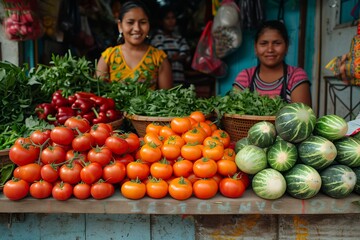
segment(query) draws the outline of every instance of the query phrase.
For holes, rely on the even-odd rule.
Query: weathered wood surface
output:
[[[169,197],[162,199],[154,199],[146,197],[140,200],[130,200],[125,198],[118,192],[108,199],[98,200],[93,199],[81,200],[74,198],[64,201],[59,201],[52,198],[38,200],[30,197],[17,201],[11,201],[1,194],[0,197],[0,212],[7,213],[93,213],[120,214],[200,214],[204,215],[209,214],[310,214],[331,214],[360,213],[360,206],[353,203],[360,200],[360,195],[353,194],[343,199],[336,199],[320,194],[311,199],[303,200],[299,200],[289,196],[285,196],[276,200],[265,200],[258,197],[251,191],[246,191],[243,197],[235,199],[226,198],[219,195],[211,199],[205,200],[198,199],[194,197],[184,201],[179,201]]]
[[[313,239],[320,240],[356,240],[360,239],[360,214],[314,215],[263,215],[255,214],[253,215],[229,215],[221,216],[215,215],[195,216],[196,232],[196,240],[233,240],[248,239],[271,240],[275,239],[284,240],[294,239],[299,240]]]

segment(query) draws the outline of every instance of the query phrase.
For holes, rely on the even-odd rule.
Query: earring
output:
[[[145,36],[147,37],[145,38],[150,39],[150,36],[148,35]]]
[[[118,37],[119,39],[123,37],[122,31],[121,33],[120,31]]]

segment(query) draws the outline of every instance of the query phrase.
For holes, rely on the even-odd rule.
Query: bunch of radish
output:
[[[8,39],[18,41],[22,41],[31,39],[35,39],[41,36],[43,32],[41,24],[39,20],[34,13],[30,10],[11,10],[7,9],[7,16],[4,20],[4,26],[6,35]]]

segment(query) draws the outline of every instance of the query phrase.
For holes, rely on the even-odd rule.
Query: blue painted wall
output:
[[[224,61],[228,66],[228,74],[223,78],[217,79],[217,94],[223,95],[232,88],[232,84],[238,73],[245,68],[253,66],[257,64],[257,60],[254,51],[254,36],[257,30],[243,30],[243,40],[241,46],[234,52],[225,58]],[[285,0],[284,20],[287,27],[290,39],[290,44],[288,53],[286,57],[286,62],[291,65],[297,65],[298,51],[298,39],[300,15],[300,1],[290,0]],[[314,41],[315,7],[317,2],[313,1],[308,1],[308,6],[306,28],[306,33],[305,66],[305,70],[310,78],[311,79],[313,65]],[[278,11],[278,1],[270,0],[264,1],[266,20],[277,19]]]

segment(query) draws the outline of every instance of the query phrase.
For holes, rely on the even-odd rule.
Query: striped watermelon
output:
[[[255,194],[260,197],[266,199],[273,200],[282,197],[286,190],[286,183],[285,179],[281,173],[276,170],[271,168],[267,168],[260,171],[253,177],[252,182],[252,187]]]
[[[311,136],[302,142],[298,146],[298,151],[299,157],[303,163],[311,166],[318,170],[326,167],[330,165],[334,160],[337,154],[336,146],[330,141],[323,137],[319,136]]]
[[[350,167],[360,167],[360,140],[357,139],[352,137],[345,137],[341,139],[333,142],[337,150],[337,155],[335,159],[338,163],[346,165]]]
[[[308,165],[302,164],[296,164],[294,167],[284,174],[285,179],[287,184],[287,192],[292,196],[299,199],[308,199],[315,196],[320,190],[321,186],[321,179],[320,175],[317,170],[312,167]]]
[[[356,180],[357,178],[356,183],[354,188],[354,192],[358,194],[360,194],[360,167],[356,167],[358,168],[353,168],[353,172],[354,171],[356,175]]]
[[[276,116],[275,121],[275,125],[277,133],[281,138],[289,142],[294,143],[298,143],[304,140],[309,137],[313,130],[315,126],[316,122],[316,117],[312,109],[308,106],[302,103],[290,103],[279,110]]]
[[[235,149],[234,149],[237,154],[244,146],[249,145],[249,142],[247,137],[243,137],[245,138],[242,138],[235,143]]]
[[[325,115],[317,119],[314,130],[313,134],[318,135],[324,137],[331,141],[333,141],[341,138],[345,136],[348,130],[348,125],[346,121],[341,117],[336,115]]]
[[[354,135],[352,136],[355,138],[359,140],[360,140],[360,132],[359,132]]]
[[[275,126],[270,122],[266,121],[262,121],[254,124],[248,131],[248,135],[247,137],[250,144],[263,148],[265,148],[271,146],[274,142],[276,138],[276,131]]]
[[[235,159],[236,164],[240,170],[248,174],[255,174],[261,170],[266,168],[267,166],[267,160],[265,151],[261,148],[254,145],[248,145],[246,146],[245,146],[236,154]]]
[[[293,167],[297,161],[298,155],[297,149],[295,145],[291,143],[287,142],[283,140],[278,140],[268,149],[267,154],[267,159],[270,166],[272,168],[281,172],[286,171]]]
[[[343,198],[349,195],[353,190],[355,186],[357,181],[355,172],[351,168],[345,165],[338,164],[332,165],[326,168],[320,172],[322,183],[321,191],[327,195],[334,198]]]

